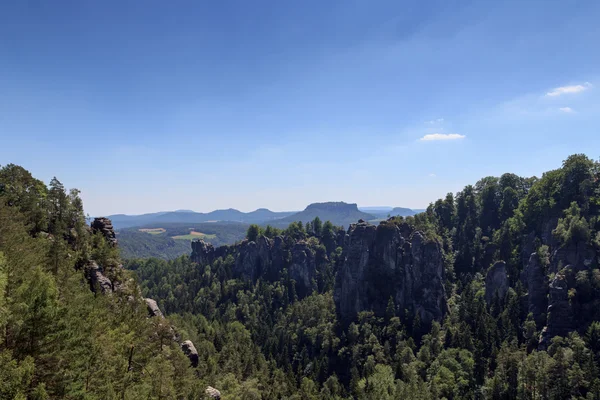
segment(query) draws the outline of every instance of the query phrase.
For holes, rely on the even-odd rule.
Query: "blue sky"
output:
[[[384,205],[419,208],[482,177],[511,171],[529,177],[557,167],[571,153],[582,152],[597,159],[600,153],[600,2],[594,0],[526,1],[177,1],[55,1],[0,2],[0,164],[19,163],[47,182],[54,174],[67,186],[81,189],[87,212],[93,215],[183,209],[206,211],[219,208],[294,210],[316,201],[346,201],[365,206]]]

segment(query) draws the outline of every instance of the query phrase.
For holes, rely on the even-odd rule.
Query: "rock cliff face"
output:
[[[91,290],[96,294],[98,290],[104,294],[108,294],[112,293],[114,289],[113,284],[109,278],[104,275],[102,270],[98,264],[94,261],[90,261],[84,268],[84,273],[90,285]]]
[[[292,250],[292,261],[289,270],[290,278],[296,281],[296,289],[299,296],[303,297],[310,294],[312,290],[312,283],[316,276],[316,267],[315,256],[312,250],[306,242],[302,241],[295,244]]]
[[[408,310],[412,317],[418,315],[423,323],[429,324],[434,320],[441,320],[446,310],[445,290],[443,284],[443,264],[441,246],[436,242],[427,240],[421,232],[414,232],[408,227],[385,222],[377,226],[361,221],[351,225],[347,232],[341,231],[336,234],[335,245],[342,247],[343,254],[336,280],[334,295],[341,318],[346,321],[354,319],[359,311],[372,310],[379,314],[383,314],[391,297],[398,311]],[[253,281],[261,277],[270,280],[278,280],[282,270],[287,269],[290,278],[296,282],[296,292],[301,297],[309,295],[314,287],[320,258],[316,256],[314,246],[304,240],[290,243],[289,238],[279,237],[272,239],[261,237],[256,242],[244,241],[237,245],[216,248],[200,240],[192,243],[192,260],[203,265],[210,264],[219,257],[234,256],[233,274],[237,277]]]
[[[521,245],[523,264],[524,268],[521,276],[521,280],[527,289],[526,299],[528,312],[532,314],[538,328],[542,331],[539,344],[541,349],[546,348],[553,337],[558,335],[563,336],[576,329],[578,324],[574,317],[577,313],[569,298],[569,291],[577,287],[576,277],[579,272],[592,270],[598,267],[598,255],[596,251],[589,243],[581,242],[562,245],[553,234],[559,219],[555,217],[549,219],[542,224],[539,232],[531,232],[524,237]],[[549,262],[547,266],[543,266],[536,251],[540,244],[548,245],[549,251]],[[578,304],[580,319],[584,310],[591,310],[596,308],[596,303],[588,303]]]
[[[593,268],[597,267],[596,262],[596,252],[591,246],[583,242],[579,242],[564,246],[553,251],[551,257],[551,262],[549,270],[550,273],[557,273],[564,267],[571,266],[579,271],[588,268]]]
[[[95,218],[91,225],[91,228],[93,233],[97,232],[101,232],[108,240],[113,246],[117,246],[117,241],[113,226],[111,220],[107,218],[103,217]]]
[[[540,329],[546,324],[547,300],[548,287],[547,278],[543,267],[541,264],[537,253],[531,253],[522,275],[522,280],[528,292],[527,297],[527,301],[528,313],[532,313],[535,322],[538,329]]]
[[[423,324],[429,324],[434,320],[441,320],[446,311],[446,302],[443,281],[443,264],[441,248],[437,242],[427,241],[421,232],[412,232],[408,239],[401,234],[401,229],[394,225],[385,223],[375,226],[362,222],[349,226],[348,239],[344,249],[344,262],[338,272],[335,290],[335,300],[342,320],[347,321],[354,319],[358,312],[371,309],[380,314],[384,312],[390,297],[394,300],[397,311],[408,310],[412,317],[418,315]]]
[[[110,294],[120,289],[121,286],[119,282],[112,282],[110,278],[106,274],[106,265],[100,265],[94,260],[89,260],[77,266],[78,268],[82,268],[85,276],[90,286],[91,290],[95,293],[100,292],[104,294]],[[98,218],[95,218],[91,225],[91,229],[92,233],[100,232],[112,246],[117,246],[117,240],[111,221],[107,218],[102,217]],[[118,267],[122,267],[120,264]]]
[[[509,282],[506,267],[506,263],[503,261],[498,261],[487,271],[485,282],[485,298],[488,305],[492,304],[495,298],[497,298],[502,301],[505,297],[509,287]]]
[[[369,268],[369,253],[375,240],[376,230],[375,226],[362,223],[356,224],[350,226],[344,250],[344,264],[338,272],[334,294],[337,307],[339,312],[342,317],[347,319],[356,316],[357,312],[368,309],[368,294],[366,282]]]
[[[573,267],[568,267],[556,274],[549,286],[549,302],[547,318],[548,320],[548,325],[542,337],[542,340],[556,336],[567,336],[569,332],[573,330],[573,313],[569,299],[569,289],[574,288],[575,273]]]
[[[191,245],[192,247],[192,252],[191,256],[193,261],[198,263],[202,265],[206,265],[211,263],[218,258],[221,257],[225,258],[231,251],[230,246],[222,246],[215,249],[213,245],[202,240],[194,240]]]
[[[410,238],[411,243],[404,243],[400,267],[404,272],[404,276],[399,283],[404,293],[403,298],[396,297],[397,305],[401,311],[403,309],[414,310],[414,314],[419,316],[424,324],[429,325],[433,320],[441,321],[446,312],[447,305],[443,283],[444,276],[442,251],[439,243],[426,240],[421,232],[414,232]]]

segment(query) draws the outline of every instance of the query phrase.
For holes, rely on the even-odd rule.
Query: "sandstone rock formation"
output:
[[[206,265],[210,264],[220,257],[225,258],[228,254],[232,254],[234,251],[234,246],[221,246],[216,248],[211,244],[204,241],[200,239],[191,241],[192,252],[191,257],[192,261],[196,262],[202,265]]]
[[[414,232],[410,238],[410,243],[406,242],[403,246],[404,251],[400,260],[400,271],[404,271],[404,275],[399,282],[402,290],[398,293],[404,293],[403,297],[396,297],[396,304],[400,310],[404,309],[413,310],[414,315],[418,315],[423,323],[427,326],[434,320],[441,321],[447,310],[445,290],[443,283],[444,276],[442,248],[438,242],[426,239],[421,232]]]
[[[256,242],[245,240],[237,247],[237,255],[234,270],[235,274],[245,279],[253,281],[257,279],[262,273],[268,269],[271,261],[271,249],[272,243],[267,237],[259,237]]]
[[[558,335],[563,336],[576,328],[574,317],[576,311],[572,306],[569,297],[569,291],[576,288],[576,274],[582,271],[588,271],[598,267],[598,255],[595,248],[588,243],[584,242],[561,244],[553,233],[558,223],[558,217],[552,217],[540,224],[539,232],[533,231],[523,238],[521,246],[524,270],[521,275],[521,280],[527,289],[526,301],[528,312],[532,314],[537,326],[541,331],[539,346],[542,350],[547,347],[553,337]],[[536,251],[540,244],[547,245],[550,253],[547,268],[542,264]],[[582,310],[589,310],[595,307],[593,303],[579,304],[579,316],[584,315]],[[553,276],[550,283],[549,276]]]
[[[198,353],[194,345],[190,340],[187,340],[182,343],[181,344],[181,348],[184,353],[189,359],[192,366],[192,367],[196,368],[198,366],[199,358]]]
[[[345,256],[344,263],[338,272],[334,296],[342,321],[353,320],[358,312],[371,309],[381,315],[384,311],[390,296],[395,302],[396,309],[400,311],[407,310],[413,316],[417,315],[426,326],[435,320],[441,320],[446,311],[445,290],[443,284],[443,264],[441,247],[437,242],[426,240],[421,232],[413,232],[408,239],[403,236],[399,227],[390,223],[383,223],[376,227],[364,222],[350,225],[348,233],[349,237],[344,250]]]
[[[527,301],[528,313],[532,313],[536,325],[539,329],[545,325],[546,321],[548,284],[546,274],[542,265],[541,264],[537,253],[531,253],[521,278],[527,290]]]
[[[344,252],[345,256],[344,264],[338,272],[334,296],[340,315],[345,318],[351,318],[355,317],[357,312],[368,309],[368,297],[366,281],[369,262],[369,252],[373,245],[376,233],[376,226],[364,223],[350,225],[348,232],[348,238]]]
[[[149,318],[150,317],[155,317],[164,318],[163,314],[162,313],[155,300],[149,298],[145,298],[144,300],[146,304],[148,311]]]
[[[492,303],[496,297],[501,301],[504,300],[509,287],[509,282],[506,267],[506,263],[503,261],[498,261],[487,271],[485,282],[485,298],[488,305],[492,304]]]
[[[553,251],[551,257],[551,262],[549,270],[550,273],[556,273],[564,267],[569,266],[575,267],[574,268],[579,271],[588,268],[592,268],[596,267],[596,252],[594,248],[587,243],[581,241],[564,246],[563,246]]]
[[[306,242],[302,241],[295,244],[292,250],[292,262],[289,271],[290,278],[296,281],[296,290],[299,296],[303,297],[311,293],[312,289],[312,283],[316,276],[316,270],[315,255]]]
[[[104,273],[103,269],[95,261],[91,260],[83,267],[85,276],[90,284],[91,289],[95,294],[99,289],[102,294],[108,294],[121,291],[123,286],[118,282],[112,282]],[[223,254],[227,253],[227,247],[217,251],[213,246],[204,242],[194,242],[192,246],[195,252],[196,256],[206,262],[210,262]],[[102,217],[100,218],[95,218],[91,225],[92,232],[101,232],[104,236],[113,246],[117,246],[117,239],[110,219]],[[181,348],[184,353],[189,359],[191,364],[194,368],[198,366],[199,359],[197,350],[191,341],[188,340],[181,343]],[[155,300],[146,297],[144,301],[146,305],[149,317],[157,317],[164,320],[164,316]],[[179,341],[179,336],[172,327],[168,327],[173,335],[172,340]],[[128,301],[135,301],[133,297],[129,296]],[[217,391],[218,396],[213,398],[220,398],[220,393]],[[117,267],[122,268],[122,264]]]
[[[209,385],[205,391],[206,395],[212,399],[219,400],[221,399],[221,395],[220,391],[210,386]]]
[[[285,242],[283,236],[278,236],[273,239],[272,244],[270,252],[271,258],[270,263],[267,268],[265,272],[265,276],[268,280],[273,281],[278,279],[280,273],[285,266],[288,254],[288,252],[285,248]]]
[[[575,272],[573,267],[569,266],[557,273],[549,286],[549,301],[547,317],[547,327],[544,329],[540,338],[540,346],[542,349],[547,347],[554,336],[562,336],[566,337],[570,331],[574,330],[573,321],[573,312],[571,304],[569,300],[569,289],[573,288],[575,283]]]
[[[102,294],[109,294],[113,292],[113,284],[109,278],[104,275],[102,270],[96,262],[92,260],[84,267],[84,273],[90,285],[92,292],[97,293],[98,289]]]
[[[378,314],[384,313],[390,298],[394,301],[398,312],[409,311],[409,317],[418,316],[426,326],[434,320],[441,320],[447,310],[443,280],[443,263],[441,246],[435,241],[427,240],[421,232],[415,232],[408,226],[398,226],[391,220],[376,226],[363,221],[351,225],[347,232],[337,232],[335,241],[343,250],[343,262],[337,274],[334,297],[341,317],[345,321],[354,319],[359,311],[373,310]],[[233,256],[235,260],[232,269],[233,276],[252,281],[262,277],[269,280],[277,280],[284,269],[288,270],[289,278],[296,282],[296,291],[300,298],[309,295],[312,291],[316,280],[319,261],[314,248],[308,241],[292,241],[283,237],[268,238],[260,236],[256,242],[246,240],[236,245],[215,248],[201,240],[192,242],[192,260],[202,265],[210,264],[219,257]]]
[[[92,232],[101,232],[113,246],[117,245],[117,241],[113,226],[111,220],[107,218],[103,217],[98,217],[94,219],[91,225]]]

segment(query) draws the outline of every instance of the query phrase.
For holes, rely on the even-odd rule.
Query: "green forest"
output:
[[[189,254],[191,250],[189,240],[172,238],[183,235],[187,235],[193,230],[207,234],[205,239],[216,246],[233,243],[244,239],[248,224],[229,222],[208,223],[162,223],[158,226],[154,225],[122,229],[118,230],[119,249],[121,257],[125,259],[153,257],[167,259],[173,259],[184,254]],[[146,228],[162,228],[163,233],[150,234],[139,230]]]
[[[414,216],[389,218],[375,227],[361,220],[347,230],[317,218],[308,223],[294,222],[284,229],[251,225],[243,242],[217,248],[195,241],[193,253],[169,261],[157,258],[121,260],[117,241],[105,230],[87,226],[78,190],[68,190],[55,178],[47,186],[23,168],[9,163],[0,170],[0,399],[200,399],[218,396],[205,389],[215,387],[223,399],[380,399],[600,399],[600,163],[577,153],[567,158],[562,165],[538,178],[509,174],[483,179],[430,204],[426,211]],[[433,273],[441,281],[404,292],[407,273],[415,274],[415,282],[427,282],[430,276],[404,266],[438,266]],[[190,340],[197,349],[197,360],[191,362],[180,343]],[[144,298],[155,299],[164,317],[150,313]],[[356,281],[357,264],[365,279]]]

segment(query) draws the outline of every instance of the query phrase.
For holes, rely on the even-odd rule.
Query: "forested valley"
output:
[[[234,399],[600,399],[600,163],[578,153],[539,178],[509,174],[486,178],[432,203],[425,212],[409,217],[394,217],[375,225],[360,220],[346,229],[316,218],[308,223],[294,222],[284,229],[251,225],[243,242],[218,248],[201,241],[192,242],[191,255],[168,261],[154,258],[120,261],[117,242],[107,219],[87,225],[77,189],[68,191],[56,178],[47,186],[18,165],[3,166],[0,175],[0,398],[163,399],[213,398]]]

